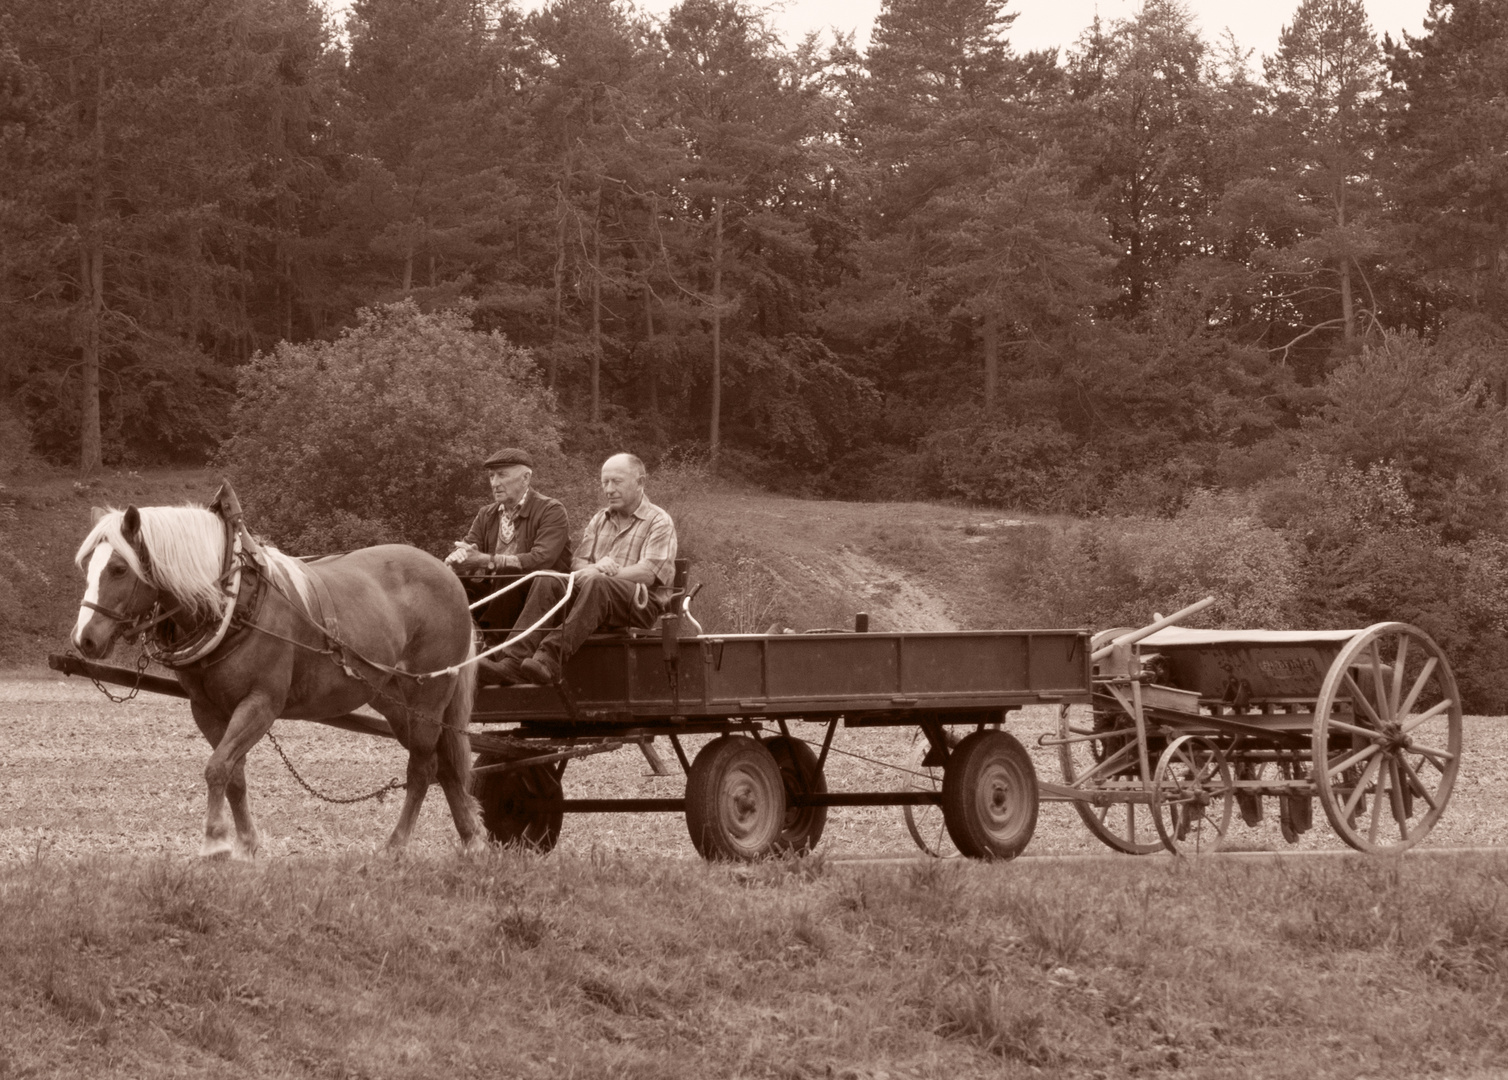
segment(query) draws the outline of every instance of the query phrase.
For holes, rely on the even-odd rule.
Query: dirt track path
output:
[[[701,493],[685,500],[680,511],[688,534],[707,529],[766,560],[794,589],[813,588],[845,597],[852,608],[870,613],[872,629],[942,631],[965,628],[946,591],[919,575],[876,560],[866,551],[889,548],[904,554],[907,546],[929,548],[940,544],[952,551],[964,551],[991,531],[1021,522],[988,511],[923,503],[860,503],[802,500],[762,494]]]
[[[181,701],[146,695],[126,704],[111,704],[87,682],[32,671],[24,676],[0,676],[0,863],[34,858],[157,853],[189,858],[196,850],[204,812],[203,769],[208,750]],[[372,852],[384,841],[397,815],[395,800],[338,806],[318,801],[299,787],[264,741],[247,758],[254,801],[269,857]],[[1428,840],[1428,847],[1508,845],[1508,721],[1473,717],[1466,720],[1463,771],[1447,813]],[[275,729],[292,759],[317,787],[338,795],[360,794],[403,774],[404,755],[396,743],[286,720]],[[682,818],[673,814],[599,814],[568,817],[560,849],[695,858]],[[840,730],[827,775],[832,789],[886,790],[906,781],[904,775],[876,762],[907,764],[915,749],[908,729]],[[574,762],[564,777],[567,797],[676,797],[683,793],[681,777],[653,778],[637,753],[627,750]],[[835,858],[913,856],[917,853],[897,807],[833,809],[822,849]],[[1070,805],[1043,803],[1029,854],[1100,854],[1106,850],[1086,832]],[[1040,778],[1057,777],[1055,755],[1035,745],[1037,737],[1055,727],[1056,709],[1036,706],[1012,715],[1008,728],[1029,747]],[[427,801],[414,838],[417,853],[449,852],[455,834],[437,791]],[[1286,850],[1272,821],[1253,831],[1239,825],[1233,836],[1244,848]],[[1301,848],[1340,848],[1339,842],[1319,820]],[[820,728],[798,724],[796,735],[819,740]]]

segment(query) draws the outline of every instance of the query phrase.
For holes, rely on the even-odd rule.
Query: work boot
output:
[[[520,668],[523,681],[539,685],[554,685],[560,682],[560,674],[547,659],[538,654],[521,662]]]
[[[479,685],[515,685],[525,683],[530,681],[523,672],[521,663],[517,658],[504,656],[500,661],[484,658],[477,662]]]

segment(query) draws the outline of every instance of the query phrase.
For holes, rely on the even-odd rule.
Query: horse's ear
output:
[[[108,512],[105,508],[95,506],[91,508],[91,525],[97,525],[99,522]]]
[[[133,504],[127,508],[124,514],[121,525],[123,535],[129,538],[135,538],[140,532],[140,515],[138,510]]]

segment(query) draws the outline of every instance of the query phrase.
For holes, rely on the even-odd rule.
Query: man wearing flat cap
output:
[[[601,487],[607,505],[588,521],[572,566],[575,576],[573,596],[557,625],[538,629],[507,647],[489,674],[506,683],[557,684],[567,660],[599,629],[648,628],[665,609],[671,597],[677,542],[675,527],[669,514],[649,501],[645,493],[645,466],[637,456],[621,452],[607,459],[601,469]],[[566,594],[562,579],[543,577],[534,580],[517,626],[530,627]]]
[[[533,458],[523,449],[505,448],[489,456],[484,463],[494,500],[479,510],[465,538],[458,542],[446,561],[462,577],[490,574],[523,574],[538,570],[570,571],[572,558],[567,515],[562,503],[531,489]],[[482,620],[495,628],[512,627],[524,600],[523,589],[516,589],[490,604]],[[484,663],[484,680],[489,665]]]

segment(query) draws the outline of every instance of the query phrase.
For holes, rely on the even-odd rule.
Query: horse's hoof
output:
[[[232,858],[235,852],[233,845],[227,841],[214,841],[206,840],[201,845],[199,852],[199,858],[207,860],[225,861]]]

